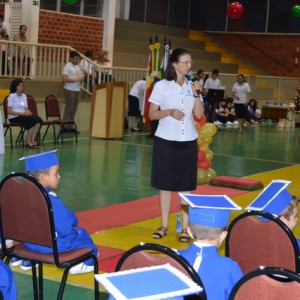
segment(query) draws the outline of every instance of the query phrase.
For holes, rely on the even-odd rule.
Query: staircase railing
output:
[[[0,40],[0,77],[5,78],[25,77],[35,78],[41,80],[61,80],[64,65],[69,61],[70,51],[76,50],[70,47],[60,45],[38,44],[17,42],[4,40]],[[296,90],[299,86],[299,79],[297,78],[266,76],[259,76],[245,75],[247,81],[251,87],[251,98],[255,98],[256,100],[272,102],[276,101],[293,100]],[[92,86],[110,80],[126,82],[128,86],[128,91],[136,81],[146,77],[147,69],[108,67],[102,67],[80,53],[81,58],[86,60],[88,70],[92,70],[91,74],[87,74],[85,80],[82,84],[82,89],[92,95]],[[236,82],[236,74],[220,74],[221,83],[226,87],[225,96],[230,97],[233,83]],[[147,65],[147,61],[145,61],[145,66]]]

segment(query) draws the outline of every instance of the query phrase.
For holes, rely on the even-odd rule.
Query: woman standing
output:
[[[8,119],[10,123],[21,123],[24,128],[28,131],[28,135],[26,143],[25,141],[25,146],[31,148],[37,148],[38,146],[36,139],[38,133],[41,125],[43,121],[39,116],[33,116],[28,108],[27,99],[26,95],[23,93],[24,89],[23,81],[20,79],[14,79],[11,83],[10,90],[10,94],[8,98],[7,109]]]
[[[160,81],[155,84],[149,100],[151,102],[149,110],[149,116],[150,120],[159,120],[159,124],[154,137],[152,169],[151,186],[160,190],[161,226],[153,233],[152,237],[156,239],[161,238],[167,234],[172,192],[178,192],[191,193],[191,191],[196,189],[197,181],[197,140],[198,134],[195,126],[193,117],[201,118],[204,112],[202,100],[196,91],[200,89],[198,81],[192,82],[188,80],[186,76],[191,69],[191,55],[186,49],[178,48],[173,50],[169,60],[165,74],[165,79]],[[189,242],[190,238],[187,232],[188,222],[188,206],[181,198],[182,218],[182,231],[179,240],[182,242]]]
[[[244,123],[247,117],[247,106],[249,101],[249,97],[251,90],[249,84],[247,83],[243,74],[239,74],[237,77],[237,81],[233,86],[232,91],[232,95],[234,99],[234,106],[239,126],[239,131],[240,135],[243,131],[244,127]]]

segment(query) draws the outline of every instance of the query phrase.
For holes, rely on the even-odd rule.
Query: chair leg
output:
[[[39,300],[39,291],[37,281],[37,276],[35,263],[32,263],[32,274],[33,288],[34,296],[34,300]]]
[[[57,296],[57,300],[61,300],[63,296],[64,291],[67,279],[70,268],[70,267],[65,269],[63,275],[59,289],[58,295]]]
[[[4,136],[4,138],[9,130],[10,140],[11,150],[13,147],[12,135],[12,131],[11,127],[7,127],[5,131]]]
[[[41,263],[39,263],[39,300],[43,300],[43,264]]]
[[[99,284],[97,280],[95,279],[95,275],[94,278],[94,284],[95,296],[95,300],[99,300]],[[94,275],[98,274],[98,261],[97,257],[94,256],[93,258],[94,262]]]

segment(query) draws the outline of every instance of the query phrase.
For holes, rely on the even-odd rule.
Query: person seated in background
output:
[[[260,121],[259,114],[257,106],[257,101],[254,99],[250,99],[248,104],[247,111],[247,119],[246,119],[249,124],[255,125],[259,123]]]
[[[230,124],[238,125],[238,120],[237,122],[235,110],[233,103],[233,100],[229,100],[226,103],[226,105],[225,109],[228,115],[228,122],[226,122]]]
[[[189,205],[189,222],[188,232],[194,241],[186,250],[176,251],[181,255],[190,263],[199,275],[205,289],[208,300],[227,300],[232,289],[238,280],[242,278],[243,274],[237,263],[230,258],[218,254],[218,250],[226,237],[227,233],[226,229],[230,216],[231,210],[241,210],[241,208],[233,202],[230,198],[226,196],[184,195],[179,194]]]
[[[228,119],[228,113],[226,109],[226,101],[223,99],[218,103],[218,107],[215,109],[215,113],[217,120],[215,121],[214,122],[215,125],[223,125],[227,124],[229,120]]]
[[[48,194],[52,205],[57,242],[58,252],[65,252],[77,249],[86,248],[92,249],[95,256],[98,256],[98,249],[85,229],[78,226],[78,221],[75,213],[66,207],[63,202],[52,190],[57,188],[60,181],[59,166],[59,162],[55,153],[57,150],[49,151],[27,156],[20,158],[20,160],[25,160],[26,170],[32,176],[40,183]],[[92,272],[94,271],[94,263],[93,259],[88,259],[88,260],[72,267],[69,271],[70,275],[80,274]],[[36,244],[24,243],[29,250],[41,253],[53,253],[53,249],[49,247],[43,246]],[[32,269],[31,262],[12,257],[12,266],[16,266],[21,264],[21,269],[25,271]]]
[[[101,67],[95,70],[96,74],[96,83],[103,83],[103,82],[112,81],[113,79],[111,75],[109,70],[105,69],[101,69],[104,67],[104,68],[111,67],[111,63],[108,57],[109,53],[107,50],[101,50],[97,58],[94,62]],[[99,73],[101,73],[100,80],[100,82],[99,81]]]

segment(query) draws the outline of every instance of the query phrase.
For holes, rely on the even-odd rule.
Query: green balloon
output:
[[[298,18],[300,18],[300,5],[295,5],[294,7],[293,5],[291,12],[293,17]]]
[[[63,0],[63,3],[71,5],[75,4],[80,1],[78,0]]]

